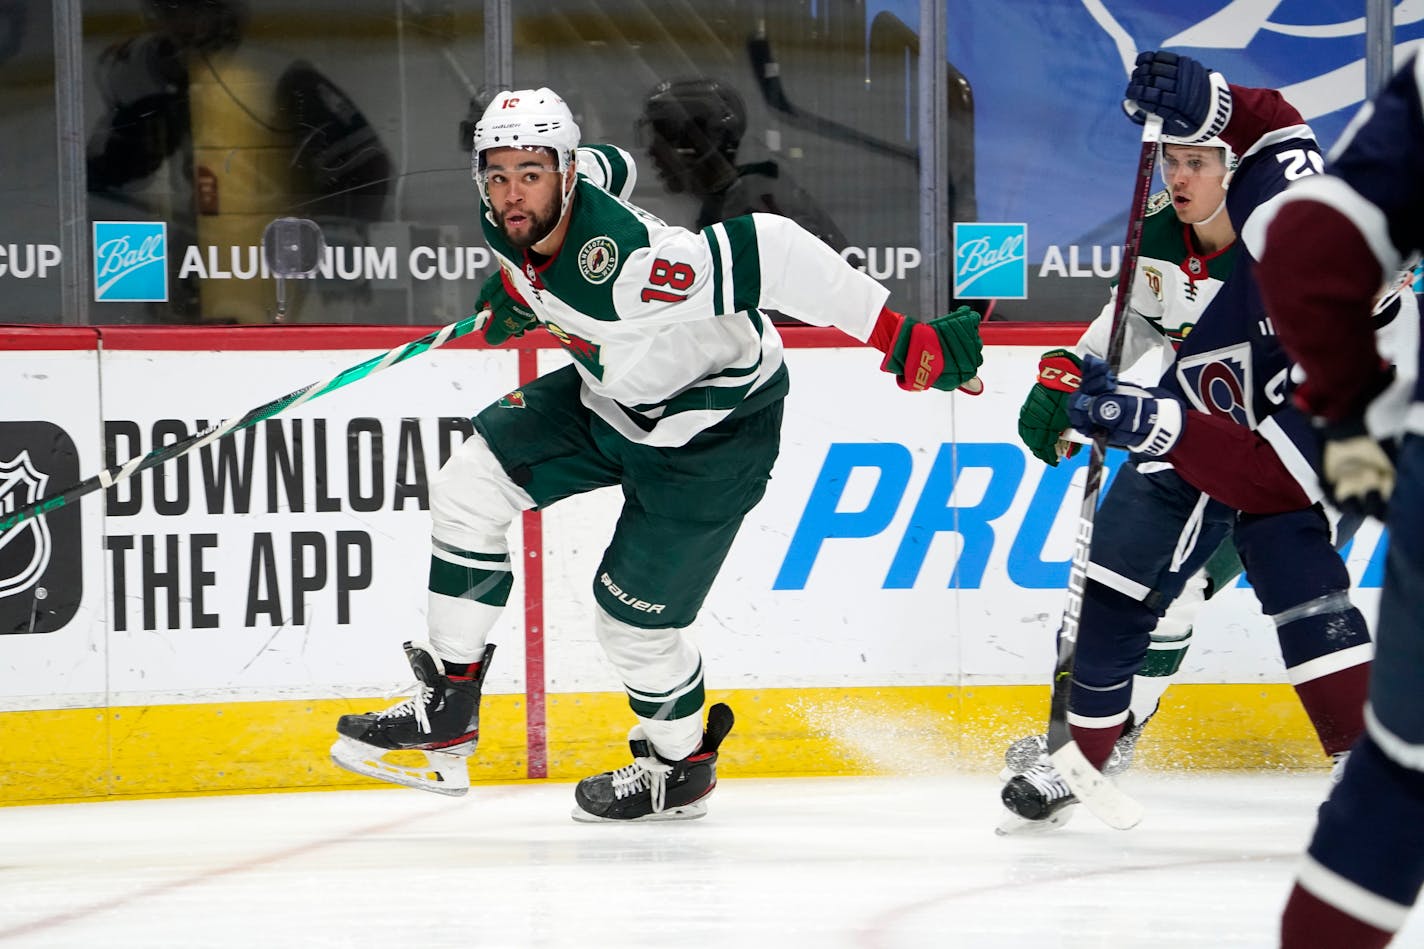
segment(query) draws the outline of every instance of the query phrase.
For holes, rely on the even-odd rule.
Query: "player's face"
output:
[[[1226,196],[1225,176],[1227,172],[1223,152],[1220,148],[1185,145],[1165,145],[1162,163],[1162,173],[1178,217],[1186,224],[1200,223],[1213,215],[1220,207]]]
[[[517,248],[528,248],[540,242],[552,232],[558,223],[560,215],[562,181],[555,158],[543,149],[502,148],[489,150],[485,155],[484,171],[486,192],[494,218],[507,240]]]

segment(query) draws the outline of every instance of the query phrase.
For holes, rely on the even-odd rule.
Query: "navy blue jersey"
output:
[[[1249,241],[1241,240],[1235,267],[1190,334],[1179,347],[1176,363],[1163,377],[1161,386],[1184,397],[1189,407],[1184,435],[1167,458],[1191,484],[1236,508],[1255,513],[1284,512],[1312,504],[1323,495],[1314,469],[1315,437],[1308,424],[1288,411],[1291,362],[1276,335],[1255,282],[1253,249]],[[1222,137],[1240,158],[1227,191],[1227,211],[1238,234],[1247,234],[1256,215],[1267,213],[1292,181],[1317,174],[1324,167],[1313,133],[1297,112],[1277,91],[1232,86],[1233,113]]]
[[[1273,311],[1284,315],[1281,330],[1306,373],[1308,381],[1300,393],[1302,405],[1315,414],[1334,420],[1360,413],[1379,390],[1383,381],[1370,313],[1372,301],[1384,283],[1409,258],[1424,249],[1424,116],[1419,88],[1424,80],[1424,59],[1416,57],[1402,67],[1376,99],[1364,107],[1342,137],[1325,174],[1288,192],[1267,232],[1271,251],[1264,280]],[[1413,409],[1406,427],[1424,434],[1424,389],[1416,382]],[[1309,287],[1298,278],[1302,270],[1312,274]]]
[[[1285,405],[1290,363],[1269,320],[1255,282],[1253,248],[1243,240],[1236,267],[1191,333],[1179,348],[1176,367],[1162,385],[1179,393],[1198,411],[1223,416],[1252,429]],[[1227,192],[1227,211],[1238,234],[1245,234],[1249,218],[1275,199],[1293,180],[1317,173],[1324,166],[1313,133],[1295,110],[1274,91],[1233,87],[1233,116],[1222,137],[1241,158]]]

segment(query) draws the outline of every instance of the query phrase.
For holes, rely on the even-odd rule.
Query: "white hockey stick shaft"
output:
[[[38,499],[0,519],[0,535],[33,518],[40,517],[86,495],[112,486],[142,471],[165,462],[389,367],[428,350],[442,346],[483,326],[489,314],[487,310],[451,324],[344,370],[327,379],[309,385],[251,410],[243,416],[218,423],[181,441],[164,446],[105,470],[60,492]]]

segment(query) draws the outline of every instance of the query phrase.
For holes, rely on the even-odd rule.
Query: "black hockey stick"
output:
[[[1115,829],[1129,829],[1141,821],[1144,808],[1093,767],[1073,738],[1068,721],[1068,706],[1097,505],[1105,463],[1107,442],[1105,433],[1092,439],[1068,585],[1068,598],[1059,635],[1057,659],[1054,672],[1047,738],[1049,757],[1078,799],[1098,818]],[[1124,343],[1127,308],[1136,271],[1147,204],[1150,194],[1162,119],[1149,115],[1144,125],[1134,195],[1114,302],[1107,358],[1111,371],[1117,372]]]
[[[107,469],[58,493],[41,498],[0,519],[0,534],[34,518],[40,517],[86,495],[112,486],[144,470],[151,468],[292,408],[468,334],[483,325],[486,311],[461,320],[339,372],[327,379],[307,386],[251,410],[239,418],[221,422],[178,442],[158,448],[148,453]]]
[[[803,111],[792,104],[786,94],[780,78],[780,68],[775,59],[764,31],[759,30],[748,39],[747,47],[754,75],[764,100],[771,109],[785,117],[788,122],[796,126],[831,139],[856,144],[881,153],[917,164],[919,160],[917,149],[887,141],[830,118]]]

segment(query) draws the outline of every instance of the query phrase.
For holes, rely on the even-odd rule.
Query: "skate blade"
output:
[[[1078,806],[1076,803],[1064,807],[1043,820],[1028,820],[1010,812],[1005,812],[1003,819],[995,829],[996,836],[1028,836],[1050,832],[1068,823]]]
[[[349,771],[404,786],[449,796],[461,796],[469,790],[467,758],[442,752],[420,751],[426,760],[426,767],[412,767],[385,759],[390,752],[343,736],[335,742],[330,750],[332,762]]]
[[[576,805],[571,814],[573,820],[584,823],[622,823],[691,820],[704,817],[708,811],[704,801],[697,801],[692,803],[637,818],[623,819],[602,817],[585,811]]]

